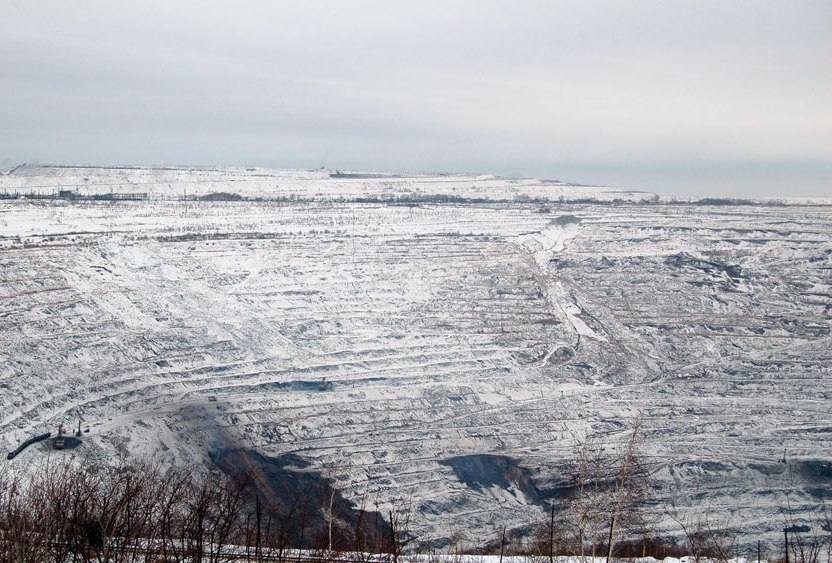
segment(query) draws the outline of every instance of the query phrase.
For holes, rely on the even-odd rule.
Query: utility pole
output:
[[[550,524],[549,535],[549,559],[550,563],[553,563],[553,548],[554,526],[554,520],[555,508],[554,503],[552,503],[551,510]]]
[[[259,492],[256,496],[256,535],[255,552],[255,556],[259,562],[262,558],[261,545],[261,507],[260,503]]]
[[[505,539],[505,524],[502,529],[501,539],[500,546],[499,563],[502,563],[503,559],[503,555]]]
[[[390,520],[391,538],[391,550],[393,558],[393,563],[398,563],[398,549],[396,543],[396,522],[393,515],[392,510],[389,513]]]

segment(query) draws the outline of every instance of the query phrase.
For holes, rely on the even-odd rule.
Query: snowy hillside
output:
[[[577,442],[590,435],[612,443],[625,437],[638,419],[663,503],[714,515],[742,529],[748,539],[779,539],[785,505],[808,515],[832,494],[832,207],[821,205],[699,205],[660,201],[650,194],[476,175],[392,175],[270,170],[117,169],[22,167],[0,180],[0,292],[0,445],[10,451],[31,435],[82,422],[90,431],[74,454],[105,464],[122,458],[207,466],[216,451],[243,446],[273,457],[295,453],[336,482],[348,499],[366,498],[382,507],[407,501],[415,508],[411,526],[423,539],[474,541],[488,531],[546,520],[547,492]],[[24,470],[50,455],[43,443],[0,465],[0,469]],[[470,476],[516,467],[529,471],[534,486],[507,479],[473,482]],[[658,508],[658,526],[674,530]]]

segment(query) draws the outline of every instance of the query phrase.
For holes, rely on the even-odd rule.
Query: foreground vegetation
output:
[[[242,561],[396,563],[406,554],[426,549],[409,531],[411,512],[407,503],[382,512],[367,510],[363,500],[357,508],[344,509],[344,502],[327,480],[277,494],[265,475],[254,467],[235,473],[198,474],[183,470],[140,466],[93,469],[71,460],[45,466],[27,476],[0,476],[0,562],[209,562]],[[532,563],[551,563],[557,555],[574,556],[580,561],[633,557],[689,556],[695,563],[706,560],[726,562],[739,558],[739,534],[707,517],[687,518],[671,508],[663,512],[678,525],[678,536],[674,539],[653,534],[646,513],[658,508],[650,502],[651,478],[638,453],[636,431],[618,450],[585,442],[563,468],[567,478],[551,493],[553,501],[547,521],[512,530],[502,529],[490,544],[486,530],[479,553],[522,556]],[[779,560],[788,563],[815,563],[832,560],[832,513],[825,511],[825,519],[812,529],[796,523],[786,511],[784,533],[789,542]],[[441,550],[457,562],[465,549],[453,544]],[[747,558],[770,558],[759,551]],[[441,556],[435,555],[428,559],[438,562]]]

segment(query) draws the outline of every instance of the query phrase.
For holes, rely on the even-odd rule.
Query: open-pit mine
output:
[[[107,168],[23,166],[0,175],[0,444],[9,452],[44,432],[79,434],[80,446],[60,452],[50,440],[40,440],[0,463],[0,471],[26,472],[57,456],[72,456],[86,464],[151,463],[217,469],[236,451],[329,479],[347,501],[387,512],[390,506],[409,506],[411,530],[425,545],[492,541],[504,525],[514,530],[545,521],[565,463],[580,443],[621,444],[636,426],[653,481],[652,526],[659,532],[678,534],[672,515],[702,514],[741,531],[746,542],[762,539],[778,550],[786,516],[813,526],[832,494],[832,201],[669,200],[648,193],[469,174],[391,174],[253,169]]]

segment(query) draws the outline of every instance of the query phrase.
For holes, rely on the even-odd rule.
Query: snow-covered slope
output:
[[[779,538],[784,506],[811,513],[832,491],[830,344],[832,317],[832,208],[821,205],[696,205],[659,201],[649,194],[474,175],[391,175],[259,170],[113,169],[23,167],[0,180],[0,228],[0,443],[8,451],[30,435],[83,421],[90,429],[79,452],[100,464],[139,458],[167,464],[211,464],[209,453],[228,447],[250,447],[266,455],[297,454],[337,482],[348,498],[414,506],[411,526],[423,539],[483,539],[483,531],[545,520],[545,486],[557,478],[576,442],[590,435],[615,443],[638,420],[663,501],[705,512],[742,527],[749,539]],[[471,485],[460,472],[460,462],[480,454],[504,456],[531,473],[537,492],[518,482]],[[48,454],[38,445],[2,465],[22,471]]]

